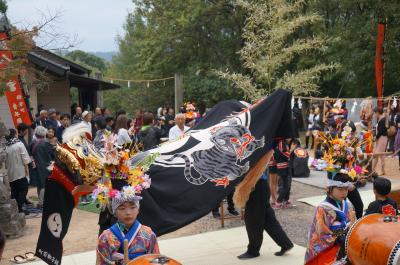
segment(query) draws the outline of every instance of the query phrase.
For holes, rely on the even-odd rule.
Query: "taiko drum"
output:
[[[386,216],[379,214],[372,214],[364,217],[357,221],[349,230],[346,240],[346,250],[348,258],[353,265],[400,265],[400,221],[398,217]]]

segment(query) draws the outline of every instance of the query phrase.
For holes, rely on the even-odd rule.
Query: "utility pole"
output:
[[[180,108],[183,104],[183,76],[180,74],[176,74],[174,75],[175,85],[175,113],[178,113],[180,109]]]

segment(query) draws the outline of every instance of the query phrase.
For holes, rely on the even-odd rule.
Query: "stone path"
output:
[[[196,265],[241,265],[252,264],[297,265],[303,264],[305,248],[296,246],[290,251],[282,257],[276,257],[273,253],[279,249],[268,236],[265,235],[260,257],[251,260],[243,261],[237,259],[237,255],[241,254],[246,249],[247,241],[247,235],[244,227],[228,229],[171,239],[160,240],[160,249],[164,255],[175,259],[183,264]],[[63,257],[62,265],[91,265],[95,264],[95,251],[81,253]],[[28,265],[45,265],[45,262],[33,262]]]

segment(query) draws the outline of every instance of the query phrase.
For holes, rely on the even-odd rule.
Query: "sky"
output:
[[[46,44],[46,48],[58,48],[67,46],[73,39],[72,43],[78,45],[72,49],[78,49],[90,52],[94,52],[101,51],[105,52],[112,51],[118,51],[118,47],[115,36],[123,34],[123,27],[128,12],[132,12],[133,8],[132,0],[27,0],[8,0],[8,9],[7,14],[11,23],[19,28],[23,27],[25,28],[34,25],[39,25],[44,21],[44,17],[50,17],[57,13],[61,14],[56,22],[51,24],[51,27],[47,27],[46,31],[53,33],[56,32],[61,35],[68,38],[68,40],[60,40],[56,43],[49,33],[42,33],[37,40],[40,47]]]

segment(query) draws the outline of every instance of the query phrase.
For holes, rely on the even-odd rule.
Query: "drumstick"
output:
[[[127,265],[129,263],[129,259],[128,246],[129,243],[127,239],[125,239],[124,242],[124,265]]]
[[[394,153],[392,152],[378,152],[376,153],[372,153],[373,156],[386,155],[391,155]]]

